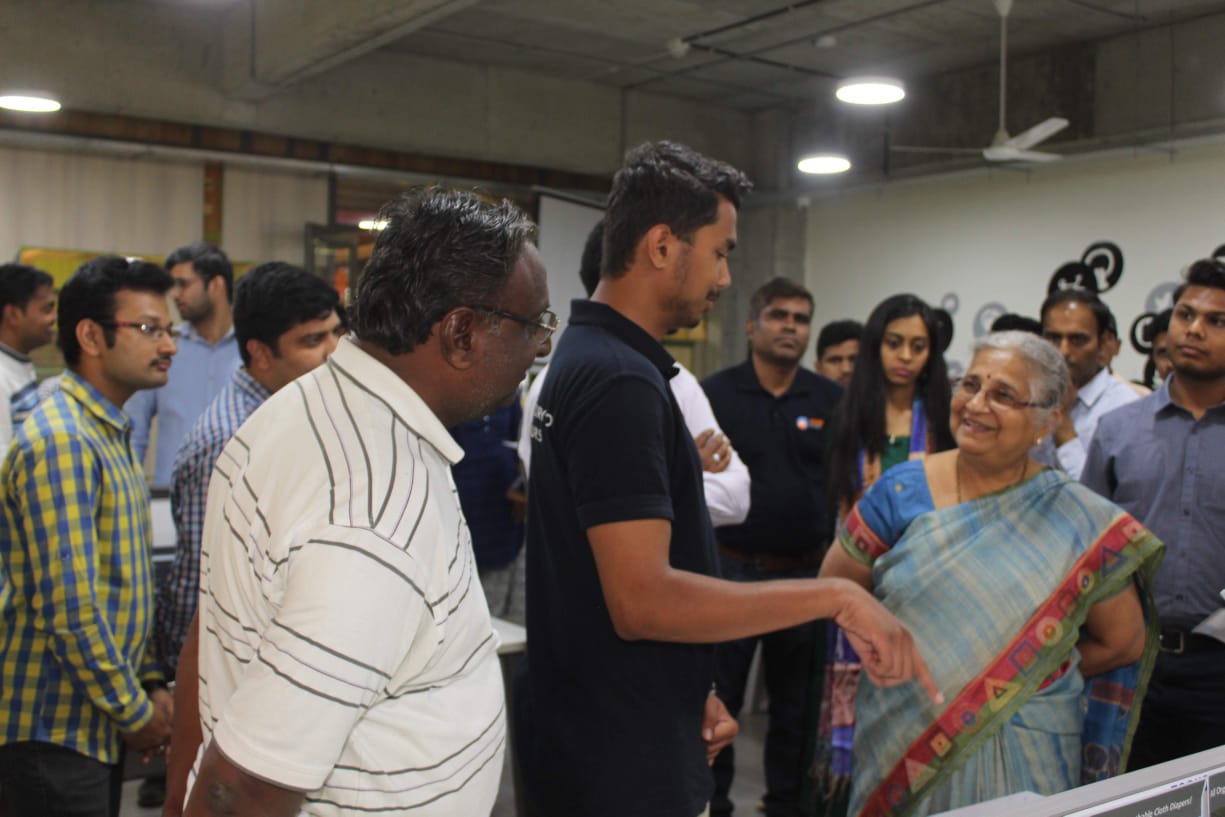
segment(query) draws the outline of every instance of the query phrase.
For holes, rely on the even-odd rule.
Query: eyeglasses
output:
[[[538,316],[534,318],[524,317],[485,305],[469,305],[469,308],[487,313],[514,321],[528,327],[533,341],[539,344],[544,344],[559,327],[560,320],[556,314],[550,310],[545,310]]]
[[[1035,407],[1040,408],[1046,408],[1050,407],[1037,402],[1023,400],[1005,388],[997,386],[990,387],[984,390],[980,381],[975,377],[963,377],[953,383],[955,397],[962,397],[967,403],[982,391],[986,402],[997,409],[1008,410],[1015,410]]]
[[[126,321],[96,321],[99,325],[110,328],[133,328],[139,331],[143,336],[155,340],[159,340],[168,335],[173,340],[177,341],[180,337],[180,332],[172,327],[163,327],[157,324]]]

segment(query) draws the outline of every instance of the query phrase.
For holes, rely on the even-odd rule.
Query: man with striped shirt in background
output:
[[[486,204],[471,194],[433,189],[396,198],[379,215],[386,222],[358,284],[351,320],[352,336],[341,341],[327,363],[270,397],[224,447],[213,474],[202,542],[198,661],[204,747],[188,795],[185,815],[408,813],[416,815],[488,815],[496,797],[505,742],[505,705],[493,631],[450,469],[463,453],[445,429],[509,402],[532,359],[548,352],[557,320],[549,308],[544,269],[532,240],[533,226],[512,204]]]
[[[153,603],[149,494],[130,443],[131,423],[120,408],[136,391],[164,385],[176,346],[165,297],[172,281],[158,265],[106,256],[84,264],[61,290],[58,307],[59,344],[67,365],[59,391],[36,408],[18,430],[3,466],[2,489],[4,523],[0,528],[0,561],[11,582],[11,596],[0,618],[0,805],[6,817],[118,817],[124,747],[147,752],[162,750],[170,737],[172,704],[149,648]]]

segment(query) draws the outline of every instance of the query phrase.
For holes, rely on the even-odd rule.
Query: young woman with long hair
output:
[[[934,310],[915,295],[904,294],[887,297],[872,312],[866,323],[854,372],[830,427],[827,486],[840,523],[863,492],[887,470],[900,463],[956,447],[949,425],[950,387],[943,352],[947,342]],[[820,696],[819,716],[811,765],[811,796],[804,799],[811,813],[828,817],[845,817],[850,778],[850,755],[854,724],[854,701],[860,662],[841,633],[831,623],[824,668],[814,668],[813,698]]]

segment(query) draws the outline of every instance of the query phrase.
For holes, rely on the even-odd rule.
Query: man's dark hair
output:
[[[1154,316],[1150,322],[1146,325],[1142,331],[1142,339],[1151,346],[1159,335],[1168,333],[1172,314],[1172,308],[1167,308]]]
[[[592,295],[599,283],[603,254],[604,226],[605,222],[602,218],[591,229],[585,242],[581,257],[579,277],[589,299]]]
[[[31,266],[13,263],[0,265],[0,307],[12,305],[24,310],[31,299],[40,288],[53,286],[53,278],[47,273]]]
[[[764,309],[777,299],[783,299],[802,298],[808,301],[810,308],[814,305],[813,297],[809,291],[801,285],[787,278],[779,276],[769,280],[755,291],[750,298],[749,311],[749,319],[756,321]]]
[[[198,241],[174,250],[165,260],[164,267],[168,271],[178,264],[191,263],[193,269],[201,278],[206,285],[214,277],[221,276],[225,286],[227,301],[233,302],[233,268],[225,252],[212,242]]]
[[[824,325],[818,335],[816,347],[818,360],[820,360],[827,348],[839,345],[851,340],[861,340],[864,329],[862,324],[854,320],[845,319],[833,321]]]
[[[1088,290],[1076,288],[1057,290],[1049,295],[1041,306],[1040,315],[1043,325],[1049,310],[1061,305],[1074,302],[1079,303],[1089,308],[1094,314],[1098,330],[1097,335],[1099,339],[1106,331],[1118,336],[1117,323],[1109,307],[1094,293]]]
[[[168,272],[155,264],[136,259],[127,259],[115,256],[103,256],[88,261],[75,271],[59,292],[57,308],[57,344],[70,367],[80,362],[81,350],[76,334],[76,326],[81,320],[89,319],[101,323],[113,321],[115,317],[115,294],[122,290],[145,292],[163,296],[172,288],[173,282]],[[104,339],[109,349],[115,343],[115,327],[103,326]]]
[[[1005,313],[994,320],[990,328],[990,332],[1007,331],[1022,331],[1041,336],[1042,332],[1042,323],[1035,319],[1014,313]]]
[[[236,284],[233,317],[235,334],[244,366],[250,366],[251,360],[246,345],[249,339],[259,340],[277,354],[277,342],[281,335],[303,322],[323,319],[338,311],[339,296],[336,290],[320,278],[296,266],[280,261],[262,264],[250,270]]]
[[[348,318],[356,336],[394,355],[407,353],[428,339],[434,326],[451,310],[464,305],[498,306],[506,284],[525,246],[534,239],[535,225],[509,200],[493,205],[468,192],[431,188],[405,193],[386,204],[377,217],[387,223],[376,240],[372,254],[357,283],[355,302]]]
[[[1177,288],[1172,301],[1176,304],[1189,286],[1201,286],[1219,289],[1225,289],[1225,263],[1215,259],[1202,259],[1193,263],[1187,270],[1184,276],[1184,283]]]
[[[602,275],[614,279],[622,275],[630,266],[639,240],[654,226],[665,223],[680,240],[691,241],[697,230],[717,221],[720,196],[739,208],[742,197],[751,190],[752,184],[744,174],[724,162],[711,159],[685,146],[667,141],[642,144],[626,153],[623,167],[615,175],[608,201],[604,245]]]

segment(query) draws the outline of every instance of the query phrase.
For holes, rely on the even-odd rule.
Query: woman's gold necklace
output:
[[[960,467],[960,451],[958,451],[956,456],[955,465],[955,478],[957,503],[960,504],[964,501],[962,491],[962,483]],[[1028,469],[1028,458],[1026,458],[1020,473],[1018,477],[1010,487],[1015,487],[1023,480]]]

